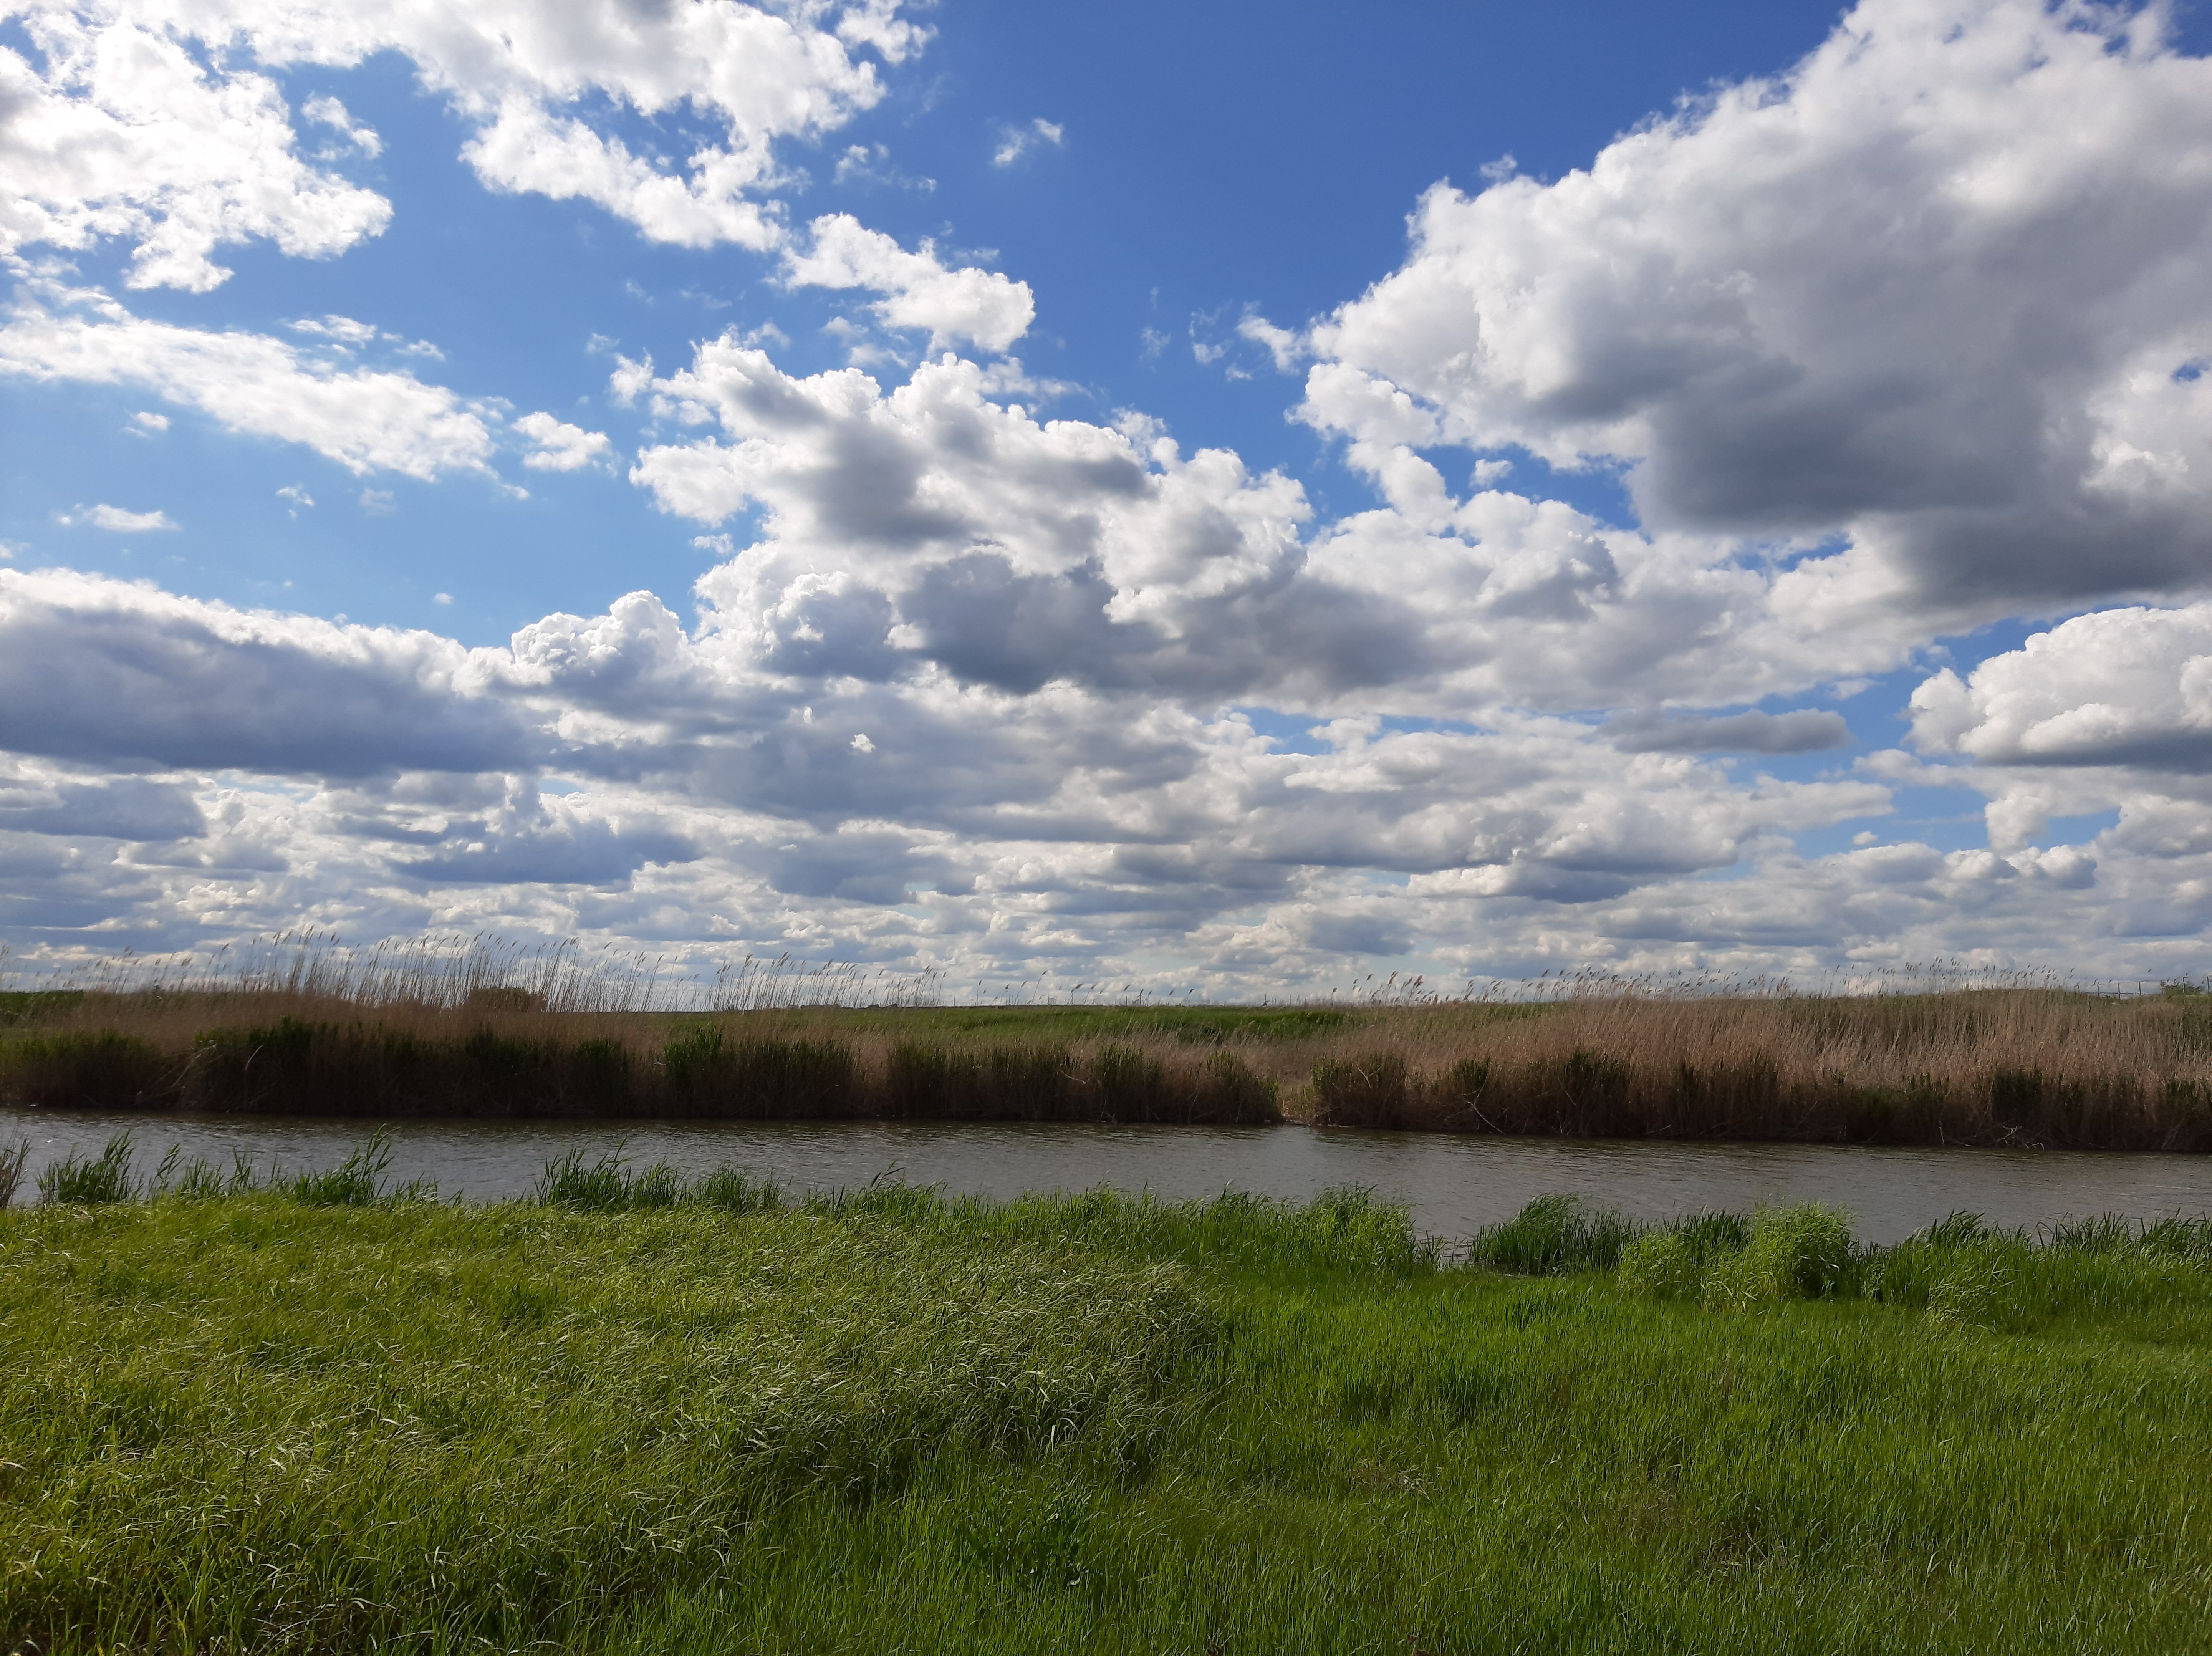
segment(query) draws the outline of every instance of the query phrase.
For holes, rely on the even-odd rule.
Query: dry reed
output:
[[[2151,997],[2089,994],[2046,978],[1922,976],[1923,992],[1812,995],[1765,983],[1659,984],[1590,975],[1540,984],[1547,998],[1438,998],[1416,981],[1372,987],[1352,1006],[1263,1009],[1186,1006],[947,1008],[931,1005],[932,980],[757,961],[710,980],[557,948],[533,952],[476,940],[342,954],[325,941],[295,939],[244,965],[97,969],[1,997],[0,1101],[56,1107],[175,1108],[362,1115],[691,1116],[1304,1123],[1316,1126],[1553,1135],[2212,1150],[2212,997],[2180,984]]]

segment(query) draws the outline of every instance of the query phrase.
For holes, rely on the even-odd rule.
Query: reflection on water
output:
[[[463,1122],[404,1123],[395,1129],[392,1178],[434,1182],[441,1195],[484,1200],[526,1194],[547,1160],[577,1148],[591,1157],[617,1148],[638,1166],[664,1160],[688,1172],[740,1165],[794,1190],[859,1186],[882,1176],[988,1197],[1109,1187],[1180,1200],[1234,1190],[1300,1199],[1334,1185],[1360,1184],[1409,1204],[1421,1232],[1450,1239],[1513,1214],[1535,1195],[1567,1190],[1648,1219],[1705,1208],[1746,1209],[1760,1201],[1820,1199],[1850,1209],[1863,1239],[1893,1241],[1959,1209],[2009,1227],[2107,1211],[2143,1218],[2212,1211],[2212,1156],[1468,1138],[1288,1127],[1225,1129],[1031,1124],[769,1123],[710,1122],[592,1123]],[[40,1169],[72,1151],[95,1154],[112,1131],[132,1130],[141,1172],[149,1172],[171,1145],[228,1165],[235,1152],[296,1172],[333,1165],[368,1135],[366,1124],[325,1118],[113,1116],[0,1110],[0,1142],[27,1134],[33,1144],[21,1199],[27,1199]]]

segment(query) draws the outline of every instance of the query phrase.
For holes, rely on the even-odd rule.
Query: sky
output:
[[[1054,991],[1291,998],[1394,973],[1444,989],[1570,971],[1873,981],[1931,961],[2157,979],[2212,965],[2212,12],[2019,0],[1530,3],[1017,4],[1009,0],[0,0],[0,943],[17,964],[196,950],[311,928],[356,945],[431,934],[561,941],[708,966],[776,954]]]

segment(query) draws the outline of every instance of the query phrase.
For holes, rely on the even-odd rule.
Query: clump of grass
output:
[[[139,1187],[132,1174],[132,1135],[126,1130],[110,1136],[99,1157],[86,1159],[73,1150],[58,1161],[49,1165],[40,1174],[36,1184],[42,1201],[48,1203],[83,1206],[127,1202],[138,1194]]]
[[[1547,1195],[1533,1199],[1512,1220],[1482,1229],[1469,1239],[1468,1263],[1492,1269],[1524,1275],[1555,1275],[1613,1269],[1638,1233],[1636,1223],[1614,1211],[1593,1207],[1573,1195]]]
[[[18,1191],[31,1152],[31,1144],[28,1137],[20,1137],[13,1147],[0,1147],[0,1210],[9,1207]]]
[[[1849,1216],[1833,1206],[1814,1202],[1757,1209],[1743,1248],[1721,1254],[1705,1272],[1700,1292],[1703,1301],[1713,1308],[1739,1310],[1796,1298],[1819,1298],[1839,1293],[1850,1282],[1856,1263]]]
[[[167,1102],[173,1090],[175,1065],[153,1043],[139,1036],[108,1029],[79,1030],[62,1029],[0,1043],[0,1097],[32,1108],[124,1110],[157,1107]]]
[[[382,1181],[394,1153],[389,1133],[380,1128],[367,1143],[352,1151],[342,1163],[325,1170],[299,1174],[290,1181],[290,1193],[299,1201],[313,1206],[364,1206],[378,1201]]]
[[[1645,1298],[1694,1300],[1700,1299],[1708,1274],[1718,1260],[1741,1253],[1749,1243],[1753,1224],[1741,1215],[1724,1212],[1704,1212],[1677,1217],[1638,1236],[1622,1250],[1618,1268],[1622,1286]]]
[[[1313,1068],[1310,1079],[1314,1101],[1312,1119],[1315,1125],[1389,1129],[1408,1125],[1416,1081],[1402,1052],[1383,1049],[1348,1056],[1326,1058]]]

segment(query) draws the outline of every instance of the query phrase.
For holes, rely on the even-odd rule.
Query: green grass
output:
[[[1643,1230],[1554,1202],[1492,1235],[1498,1269],[1443,1266],[1395,1209],[1350,1191],[1297,1209],[1243,1196],[1176,1207],[1100,1195],[984,1206],[892,1185],[793,1205],[754,1180],[571,1160],[549,1167],[538,1201],[475,1208],[377,1196],[374,1146],[335,1198],[291,1181],[169,1168],[166,1196],[0,1212],[0,1625],[19,1651],[1165,1652],[2163,1652],[2212,1649],[2212,1228],[2089,1224],[2037,1239],[1957,1220],[1893,1250],[1838,1246],[1834,1215],[1801,1208]],[[1680,1269],[1641,1270],[1655,1244]]]

